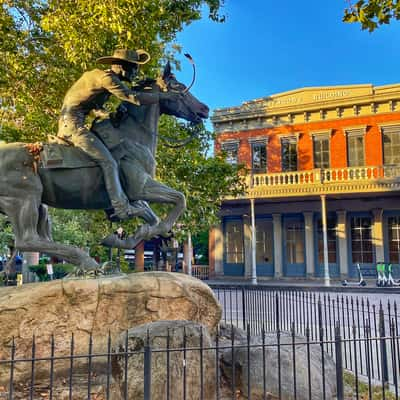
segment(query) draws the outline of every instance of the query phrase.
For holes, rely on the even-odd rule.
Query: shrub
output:
[[[73,272],[76,267],[75,265],[66,263],[64,264],[60,263],[58,264],[54,264],[53,267],[53,273],[54,271],[53,278],[56,279],[60,279],[64,277],[70,273]]]
[[[49,280],[49,278],[47,274],[47,270],[46,265],[42,264],[38,264],[40,265],[31,265],[27,268],[29,268],[29,271],[34,272],[37,276],[40,282],[42,282],[48,280]]]
[[[56,264],[53,264],[53,279],[60,279],[64,277],[70,273],[75,269],[75,266],[71,264],[65,264],[60,263]],[[37,275],[40,282],[51,280],[47,272],[47,268],[45,264],[40,263],[39,265],[33,265],[29,266],[29,270]]]

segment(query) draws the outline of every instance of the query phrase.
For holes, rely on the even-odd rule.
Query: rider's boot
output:
[[[146,210],[141,204],[140,202],[136,202],[136,206],[130,204],[128,199],[123,190],[121,185],[117,166],[110,163],[101,163],[102,168],[106,187],[114,212],[110,217],[111,220],[123,220],[131,218],[137,216],[141,216]]]

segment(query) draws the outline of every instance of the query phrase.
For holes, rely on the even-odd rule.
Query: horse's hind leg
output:
[[[83,251],[74,246],[69,246],[53,242],[49,240],[47,231],[49,227],[46,222],[45,209],[41,208],[40,199],[32,196],[22,199],[12,198],[1,198],[0,202],[0,206],[9,217],[14,229],[15,237],[15,247],[21,251],[34,251],[43,252],[49,255],[58,257],[78,266],[84,269],[98,269],[98,264]]]
[[[39,209],[38,227],[37,228],[39,236],[43,239],[47,240],[52,241],[51,224],[51,220],[48,212],[48,208],[45,204],[40,204]]]

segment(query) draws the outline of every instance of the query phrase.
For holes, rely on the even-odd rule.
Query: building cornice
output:
[[[344,117],[366,115],[375,115],[379,113],[396,111],[396,106],[400,99],[400,84],[395,84],[376,87],[370,84],[360,85],[314,87],[297,89],[246,102],[240,106],[220,109],[216,109],[211,119],[217,132],[235,131],[262,128],[268,128],[299,122],[294,120],[295,115],[302,122],[312,122],[318,120],[336,120]],[[310,120],[311,113],[318,113],[317,119]],[[384,108],[380,106],[387,104]],[[327,116],[328,111],[332,112]]]

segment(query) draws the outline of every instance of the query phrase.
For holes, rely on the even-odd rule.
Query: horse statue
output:
[[[111,204],[106,191],[101,170],[83,151],[76,147],[59,144],[30,144],[18,143],[0,144],[0,212],[7,215],[13,227],[15,238],[15,248],[20,251],[38,251],[54,256],[76,265],[81,271],[98,270],[99,266],[96,261],[78,247],[57,243],[52,240],[47,210],[47,206],[68,209],[92,209],[111,210]],[[133,248],[141,241],[157,236],[168,236],[175,222],[186,208],[185,195],[155,180],[155,157],[158,135],[158,122],[161,114],[172,115],[196,124],[208,117],[209,108],[193,96],[185,85],[177,81],[168,62],[162,76],[155,80],[146,80],[139,83],[141,90],[157,93],[167,91],[174,94],[167,100],[161,100],[156,104],[136,106],[127,102],[122,102],[116,117],[94,122],[92,128],[110,150],[119,164],[122,185],[130,201],[143,206],[143,212],[139,216],[145,221],[132,236],[124,239],[111,235],[105,239],[104,244],[121,248]],[[147,202],[168,203],[174,205],[164,220],[160,220],[152,211]]]

